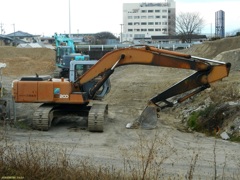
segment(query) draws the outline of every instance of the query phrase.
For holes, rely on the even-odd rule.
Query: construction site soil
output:
[[[221,81],[214,83],[211,87],[192,98],[180,104],[173,108],[166,109],[159,113],[158,127],[154,130],[128,129],[124,128],[126,124],[135,120],[140,114],[146,105],[149,99],[192,73],[192,70],[185,70],[170,68],[136,65],[126,66],[117,68],[111,78],[111,92],[102,100],[109,105],[108,121],[104,125],[104,133],[91,133],[78,127],[78,120],[72,119],[67,121],[63,120],[46,132],[31,130],[20,122],[30,122],[33,113],[40,104],[28,104],[16,103],[16,126],[11,126],[7,125],[1,128],[7,138],[14,144],[22,144],[31,141],[36,142],[40,145],[44,144],[55,145],[65,149],[69,154],[70,159],[84,158],[89,157],[97,164],[112,165],[118,168],[123,168],[123,159],[127,156],[123,148],[128,148],[128,154],[137,150],[140,139],[145,138],[151,142],[157,134],[157,138],[163,140],[159,146],[159,156],[157,158],[163,159],[167,154],[169,156],[162,166],[162,173],[169,177],[184,178],[189,172],[193,158],[197,153],[198,157],[195,167],[194,177],[202,179],[207,179],[217,172],[217,177],[233,177],[235,173],[240,177],[240,158],[239,143],[223,140],[219,137],[221,133],[227,132],[229,136],[234,134],[235,137],[239,137],[240,127],[240,104],[239,100],[240,96],[240,37],[228,37],[220,40],[205,42],[180,51],[195,56],[223,61],[232,63],[232,67],[229,76]],[[18,79],[23,76],[33,75],[37,74],[42,75],[52,75],[55,68],[55,51],[44,48],[30,48],[0,47],[0,62],[8,65],[3,71],[3,85],[5,88],[5,97],[11,101],[11,84],[14,79]],[[198,109],[209,107],[209,104],[216,104],[217,108],[217,112],[208,119],[213,122],[208,127],[210,131],[214,131],[216,126],[221,127],[214,138],[203,133],[195,132],[187,127],[187,119],[190,113]]]

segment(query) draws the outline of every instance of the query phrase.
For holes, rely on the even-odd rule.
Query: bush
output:
[[[216,105],[212,104],[211,104],[203,110],[197,111],[192,112],[189,117],[187,123],[188,127],[189,127],[193,130],[199,131],[202,132],[206,132],[206,128],[207,128],[209,123],[211,120],[213,112],[215,111]],[[207,130],[209,130],[208,128]]]

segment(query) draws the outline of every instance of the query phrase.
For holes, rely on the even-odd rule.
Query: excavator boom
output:
[[[163,50],[147,46],[140,48],[132,47],[123,49],[119,49],[108,53],[103,56],[91,69],[76,80],[76,83],[84,84],[100,74],[102,74],[112,68],[112,67],[119,59],[122,55],[126,56],[116,65],[118,66],[134,64],[150,65],[157,66],[177,68],[186,69],[190,69],[198,71],[205,70],[209,67],[208,63],[196,60],[191,59],[191,56],[189,55],[172,51]]]

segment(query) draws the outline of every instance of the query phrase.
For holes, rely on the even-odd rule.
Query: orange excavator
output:
[[[176,68],[194,70],[194,73],[149,100],[148,104],[138,119],[131,123],[127,124],[126,128],[131,128],[140,127],[146,129],[152,129],[156,127],[158,111],[167,107],[173,107],[176,103],[180,103],[209,87],[211,83],[223,79],[229,75],[231,64],[219,61],[197,57],[182,53],[160,49],[149,46],[136,46],[127,48],[115,50],[105,54],[99,61],[79,61],[81,62],[71,61],[69,79],[53,79],[50,77],[39,76],[33,77],[24,77],[13,82],[12,94],[16,103],[42,103],[34,113],[32,123],[33,129],[48,130],[51,126],[52,121],[56,118],[70,114],[74,114],[87,118],[87,127],[89,131],[98,132],[102,132],[104,119],[107,117],[108,105],[97,101],[103,98],[110,90],[110,86],[109,77],[114,71],[116,67],[127,65],[132,65],[136,64]],[[84,67],[83,74],[75,73],[79,62]],[[168,99],[178,95],[182,95],[176,101],[172,102]]]

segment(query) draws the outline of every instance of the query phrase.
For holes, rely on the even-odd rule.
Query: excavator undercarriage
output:
[[[80,105],[75,106],[63,104],[59,105],[51,104],[43,104],[38,107],[38,109],[34,112],[33,116],[32,125],[33,129],[41,130],[46,131],[50,128],[52,123],[56,123],[60,117],[66,117],[77,116],[82,117],[86,119],[85,123],[82,124],[82,128],[87,129],[92,132],[103,132],[103,129],[104,121],[107,117],[108,108],[107,104],[93,104],[92,106]]]

